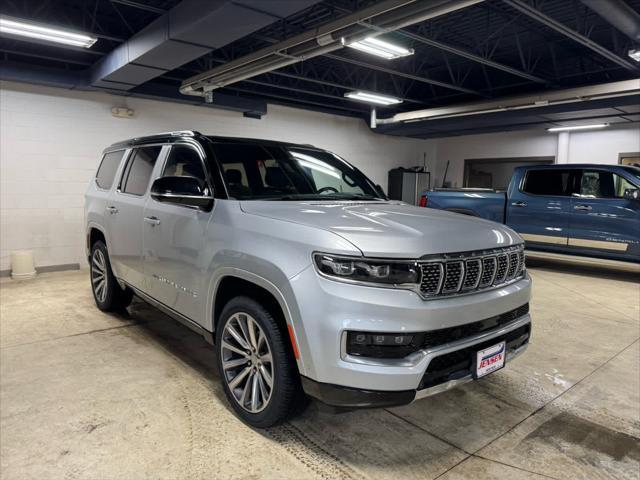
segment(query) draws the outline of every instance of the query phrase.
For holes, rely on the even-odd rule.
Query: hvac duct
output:
[[[483,0],[386,0],[372,6],[346,16],[342,18],[298,35],[190,78],[183,82],[179,92],[188,95],[203,95],[209,91],[305,60],[338,50],[346,44],[391,31],[454,11],[480,2]]]

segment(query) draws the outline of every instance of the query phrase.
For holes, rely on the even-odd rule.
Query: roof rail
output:
[[[169,136],[185,136],[192,137],[200,134],[199,132],[191,130],[180,130],[177,131],[162,132],[135,138],[132,140],[138,140],[144,138],[154,137]]]

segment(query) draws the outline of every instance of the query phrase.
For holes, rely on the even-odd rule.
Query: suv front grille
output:
[[[478,291],[502,285],[520,279],[524,273],[524,251],[522,246],[501,249],[479,254],[469,253],[460,255],[455,258],[442,259],[420,263],[421,274],[420,291],[423,297],[445,296]]]

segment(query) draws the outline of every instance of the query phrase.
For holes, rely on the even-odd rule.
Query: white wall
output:
[[[434,175],[437,185],[441,184],[446,162],[451,160],[446,179],[452,182],[452,186],[463,186],[464,159],[501,158],[534,157],[545,156],[558,158],[558,133],[550,133],[545,130],[528,130],[522,131],[497,133],[445,138],[429,141],[437,160],[434,164]],[[589,163],[618,164],[618,154],[626,152],[640,152],[640,126],[636,124],[628,126],[612,126],[605,129],[570,133],[568,137],[568,163]]]
[[[237,113],[165,102],[121,97],[101,93],[73,91],[12,83],[0,82],[0,272],[9,269],[9,252],[18,249],[33,249],[37,266],[84,263],[83,234],[83,194],[95,171],[102,149],[115,141],[156,132],[185,129],[194,129],[210,134],[264,138],[311,144],[334,151],[356,165],[375,181],[386,187],[388,170],[397,166],[422,165],[424,153],[433,175],[432,185],[440,185],[446,161],[451,161],[447,177],[454,185],[462,186],[464,159],[546,156],[557,157],[557,135],[538,130],[456,137],[424,141],[375,134],[360,120],[270,105],[269,112],[262,120],[248,119]],[[567,156],[569,162],[617,163],[619,152],[640,152],[640,126],[628,127],[570,134]],[[111,116],[111,106],[124,106],[124,102],[137,113],[134,119],[118,119]]]
[[[10,269],[10,252],[17,249],[33,249],[37,266],[84,263],[83,236],[83,197],[87,184],[94,174],[103,148],[118,140],[164,131],[192,129],[211,134],[263,138],[311,144],[334,151],[356,165],[375,181],[386,187],[388,170],[397,166],[421,164],[424,141],[378,135],[371,132],[365,122],[360,120],[270,105],[268,113],[262,120],[248,119],[237,113],[165,102],[121,97],[101,93],[73,91],[14,83],[1,82],[0,91],[0,271]],[[123,106],[125,101],[136,113],[134,119],[118,119],[111,116],[110,109],[114,106]]]

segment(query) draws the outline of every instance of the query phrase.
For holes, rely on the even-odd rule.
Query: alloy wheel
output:
[[[252,316],[242,311],[234,314],[229,318],[224,327],[221,344],[222,374],[235,400],[242,408],[251,413],[257,413],[265,409],[272,395],[273,387],[274,369],[272,355],[268,340],[263,330]]]
[[[95,295],[99,302],[104,302],[107,295],[107,283],[106,260],[102,251],[96,248],[92,256],[91,269],[91,273],[92,287]]]

